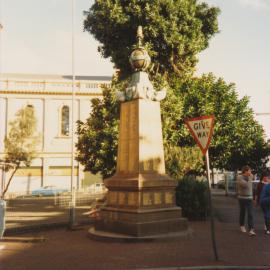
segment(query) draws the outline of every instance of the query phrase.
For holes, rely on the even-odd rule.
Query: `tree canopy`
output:
[[[227,84],[222,78],[217,78],[212,74],[208,74],[201,77],[193,77],[183,83],[178,82],[176,89],[170,88],[166,99],[161,103],[163,136],[164,141],[166,166],[167,170],[170,175],[178,177],[189,168],[193,171],[201,172],[204,165],[202,157],[198,152],[194,141],[184,123],[184,119],[204,115],[215,115],[215,121],[214,132],[209,151],[211,158],[211,167],[219,169],[234,170],[240,169],[243,165],[248,164],[257,172],[263,169],[266,165],[270,151],[269,143],[265,140],[263,127],[254,119],[253,112],[248,105],[248,97],[239,98],[233,84]],[[78,130],[79,138],[77,146],[78,150],[78,160],[89,170],[93,173],[101,172],[104,177],[114,174],[116,162],[118,131],[119,105],[115,98],[115,86],[111,87],[104,89],[104,96],[103,100],[93,99],[92,104],[93,110],[85,123],[80,122]]]
[[[184,123],[184,119],[202,115],[215,114],[215,132],[210,146],[211,166],[220,169],[237,170],[247,163],[257,171],[266,165],[270,151],[269,143],[265,141],[263,127],[255,120],[247,97],[239,98],[234,84],[228,84],[221,78],[217,78],[212,74],[207,74],[200,77],[195,77],[193,72],[197,59],[197,54],[208,46],[209,40],[218,30],[217,16],[219,9],[195,0],[143,0],[139,1],[115,0],[97,0],[87,13],[87,17],[84,24],[86,30],[90,32],[101,44],[99,49],[104,57],[110,57],[116,67],[120,69],[122,75],[117,82],[113,82],[112,87],[104,89],[104,98],[100,100],[94,99],[92,103],[92,112],[85,123],[80,122],[78,126],[78,160],[89,170],[93,173],[101,172],[104,178],[112,175],[115,169],[116,161],[118,129],[119,105],[115,98],[115,90],[124,90],[126,86],[126,81],[122,79],[131,74],[128,59],[135,41],[136,26],[142,25],[144,30],[145,44],[152,58],[153,65],[150,74],[155,86],[165,83],[167,87],[167,98],[161,102],[163,132],[165,151],[166,168],[170,174],[177,177],[188,168],[200,172],[203,165],[202,157],[195,148],[195,144]],[[183,162],[177,164],[178,158]],[[198,160],[195,167],[194,159]],[[181,154],[186,152],[186,158]]]
[[[6,186],[2,194],[3,198],[7,191],[12,178],[19,167],[23,165],[27,167],[31,164],[32,160],[36,157],[37,149],[40,139],[38,134],[36,134],[37,122],[35,115],[34,108],[31,106],[27,106],[20,109],[16,114],[14,120],[9,122],[9,131],[4,141],[5,149],[5,155],[2,161],[5,165],[5,169],[8,171],[12,171]]]
[[[131,70],[128,62],[128,58],[133,47],[136,42],[136,30],[140,24],[143,28],[145,45],[152,60],[152,73],[168,76],[170,74],[175,73],[179,76],[192,73],[197,62],[197,54],[208,47],[209,41],[214,34],[218,32],[218,24],[217,17],[220,9],[214,7],[210,7],[205,3],[195,0],[105,0],[96,0],[88,12],[84,12],[87,16],[84,22],[84,29],[92,34],[101,44],[98,49],[105,58],[109,57],[117,69],[120,69],[122,76],[130,75]]]
[[[209,152],[211,156],[212,167],[219,169],[234,170],[239,169],[246,164],[249,164],[256,172],[265,167],[270,153],[270,148],[269,144],[265,139],[265,134],[263,128],[254,118],[254,112],[249,106],[249,98],[245,96],[243,98],[239,98],[234,84],[228,84],[221,78],[217,78],[212,74],[206,74],[201,77],[193,77],[183,83],[178,82],[177,91],[173,91],[175,98],[170,98],[162,104],[163,126],[164,141],[168,144],[183,146],[191,146],[196,144],[190,135],[184,124],[184,119],[204,115],[215,115],[215,123],[213,137],[210,146]]]
[[[116,100],[114,93],[116,92],[110,88],[103,88],[103,99],[92,99],[92,110],[89,117],[85,123],[79,120],[77,129],[78,137],[78,141],[76,145],[78,152],[76,159],[85,166],[85,170],[90,171],[95,174],[99,172],[105,178],[112,175],[115,172],[118,140],[119,105]]]

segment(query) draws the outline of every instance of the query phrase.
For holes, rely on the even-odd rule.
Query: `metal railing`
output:
[[[36,226],[39,227],[57,224],[69,224],[69,210],[71,199],[71,194],[69,193],[57,196],[40,196],[40,197],[28,195],[23,195],[15,197],[13,193],[13,197],[6,200],[7,204],[6,211],[6,229],[17,229],[32,228]],[[92,204],[99,199],[103,198],[106,193],[104,192],[91,192],[76,192],[76,201],[75,218],[76,224],[88,223],[92,222],[89,214]]]

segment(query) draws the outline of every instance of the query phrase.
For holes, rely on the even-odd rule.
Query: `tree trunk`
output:
[[[3,192],[2,191],[2,196],[1,196],[4,201],[5,193],[7,192],[12,179],[16,172],[19,168],[19,165],[17,165],[11,175],[5,188]]]

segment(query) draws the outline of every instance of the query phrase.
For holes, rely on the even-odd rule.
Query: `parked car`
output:
[[[68,189],[64,189],[58,188],[54,186],[45,186],[40,188],[36,190],[33,190],[32,192],[32,196],[54,196],[66,193],[68,192]]]
[[[95,183],[91,185],[90,185],[87,190],[88,191],[91,193],[103,193],[107,191],[107,189],[104,184],[105,183]]]

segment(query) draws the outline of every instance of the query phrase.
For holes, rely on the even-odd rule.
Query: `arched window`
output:
[[[65,105],[65,106],[62,107],[61,112],[61,135],[65,136],[69,136],[69,107]]]

